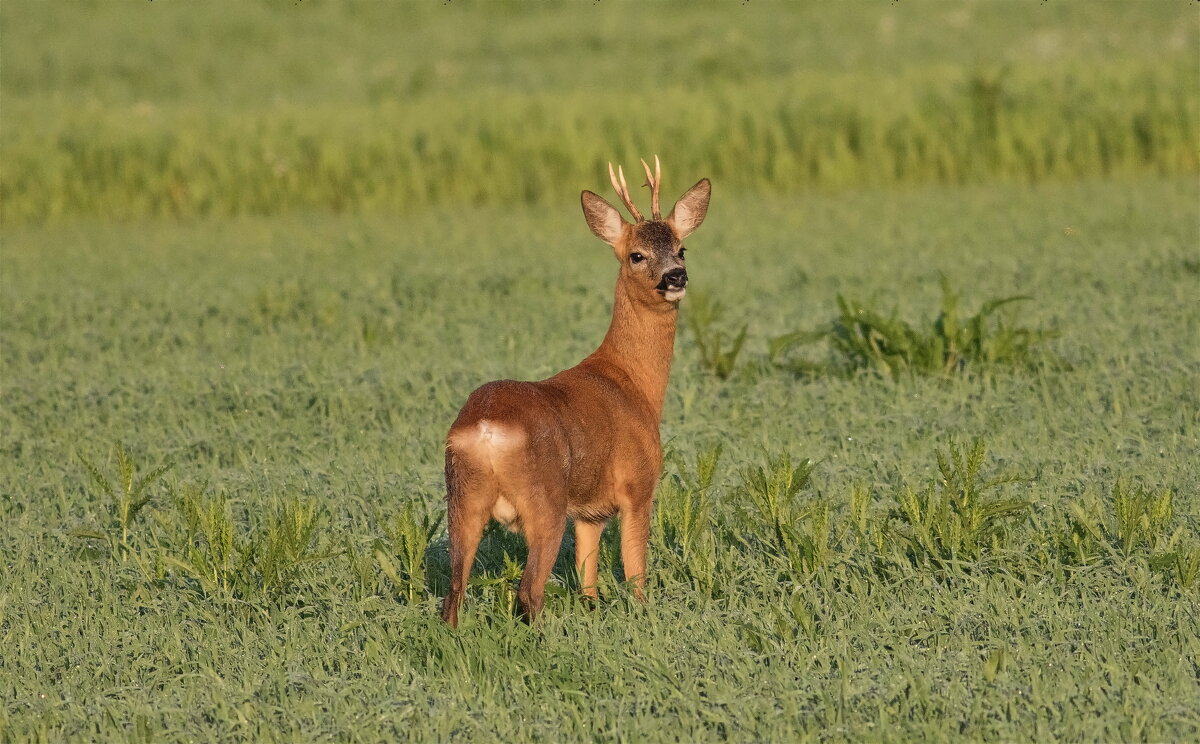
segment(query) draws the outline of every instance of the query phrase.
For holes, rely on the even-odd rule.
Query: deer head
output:
[[[625,220],[618,209],[593,192],[585,190],[580,195],[586,222],[594,234],[612,247],[621,264],[620,281],[633,298],[644,304],[672,307],[684,296],[688,279],[685,265],[683,240],[698,228],[706,214],[711,193],[711,184],[707,178],[700,180],[681,197],[665,220],[661,217],[659,197],[662,170],[657,155],[653,174],[645,159],[641,161],[646,173],[646,184],[652,192],[652,219],[645,219],[633,203],[621,167],[615,172],[609,163],[610,179],[618,195],[634,219],[632,223]]]

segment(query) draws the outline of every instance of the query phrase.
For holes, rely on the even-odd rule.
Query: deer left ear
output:
[[[581,202],[586,221],[593,233],[603,241],[614,246],[620,238],[627,223],[616,209],[601,197],[590,191],[584,190],[581,195]]]
[[[687,191],[677,202],[667,220],[674,228],[680,240],[684,239],[698,228],[705,218],[711,194],[711,184],[708,178],[704,178]]]

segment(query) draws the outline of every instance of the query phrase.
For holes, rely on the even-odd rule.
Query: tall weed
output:
[[[717,539],[712,528],[714,523],[712,491],[719,461],[723,450],[721,444],[706,448],[698,453],[691,467],[680,457],[667,457],[668,461],[677,460],[676,471],[665,475],[658,489],[653,513],[652,538],[658,560],[682,578],[687,578],[699,585],[704,592],[711,594],[715,586],[717,569]]]
[[[224,597],[253,595],[256,585],[250,574],[251,552],[238,537],[230,503],[222,492],[208,495],[204,486],[185,486],[176,496],[176,506],[183,519],[185,541],[166,556],[165,561],[197,581],[204,595]]]
[[[104,529],[74,528],[67,533],[71,536],[83,539],[101,540],[109,544],[112,550],[126,559],[130,554],[130,531],[144,508],[153,500],[148,490],[174,467],[174,462],[168,461],[135,480],[136,467],[131,455],[122,444],[117,443],[114,447],[117,464],[117,482],[115,486],[93,463],[80,453],[79,458],[87,470],[92,481],[108,502],[106,507],[112,517]]]
[[[1030,505],[1024,500],[999,497],[995,492],[1005,485],[1024,480],[1020,476],[1009,474],[985,478],[981,474],[985,452],[984,440],[977,438],[967,450],[952,440],[945,451],[935,450],[940,478],[920,491],[906,486],[897,495],[897,506],[890,515],[899,523],[891,534],[905,547],[908,556],[917,565],[929,564],[942,569],[959,568],[1003,547],[1009,520],[1026,512]]]
[[[710,299],[706,294],[694,293],[686,309],[685,318],[687,326],[692,333],[704,367],[718,378],[724,380],[732,374],[739,354],[745,342],[748,326],[744,324],[736,334],[728,333],[719,327],[726,310],[718,301]]]
[[[1069,565],[1089,565],[1114,560],[1141,557],[1184,590],[1192,588],[1200,576],[1200,542],[1182,528],[1172,529],[1175,518],[1174,494],[1169,488],[1154,492],[1120,477],[1113,483],[1108,499],[1102,501],[1094,497],[1082,502],[1075,501],[1067,504],[1067,527],[1060,541],[1063,560]]]
[[[427,593],[426,570],[426,552],[431,541],[441,527],[444,515],[440,513],[435,515],[426,507],[410,503],[390,519],[381,523],[387,541],[375,547],[375,556],[382,572],[395,586],[398,592],[411,603],[425,597]],[[392,558],[399,562],[398,567]]]
[[[987,300],[976,313],[964,317],[959,307],[961,294],[953,289],[944,275],[940,277],[942,296],[938,315],[931,321],[916,326],[891,313],[885,313],[856,300],[837,296],[838,316],[824,329],[786,334],[770,340],[769,359],[778,367],[801,374],[822,368],[795,352],[820,340],[828,343],[830,351],[829,368],[849,372],[865,368],[895,379],[905,374],[948,376],[973,368],[1028,365],[1039,359],[1040,346],[1057,334],[1051,331],[1018,325],[999,311],[1009,304],[1033,299],[1027,296],[1012,296]]]
[[[799,494],[810,482],[815,463],[808,458],[795,464],[789,455],[769,459],[768,464],[744,471],[741,492],[748,501],[748,523],[753,525],[750,535],[734,535],[735,539],[750,547],[761,550],[783,562],[794,575],[810,575],[829,562],[831,555],[831,508],[827,502],[818,498],[806,504],[800,504]]]
[[[184,539],[167,550],[164,562],[196,581],[203,595],[248,602],[265,603],[277,601],[299,580],[307,567],[331,557],[331,553],[318,551],[320,508],[315,504],[291,496],[272,511],[257,530],[250,531],[238,528],[231,503],[223,493],[208,494],[204,487],[186,486],[176,495],[176,504],[183,521]]]

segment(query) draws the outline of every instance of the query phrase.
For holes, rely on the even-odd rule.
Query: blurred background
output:
[[[672,192],[707,174],[723,189],[772,192],[994,180],[1035,181],[1134,173],[1177,174],[1198,171],[1197,124],[1200,117],[1200,12],[1193,2],[799,4],[774,2],[533,4],[512,2],[249,2],[233,4],[10,2],[0,8],[3,40],[0,216],[6,226],[98,218],[195,217],[311,211],[404,213],[434,204],[574,203],[579,189],[604,187],[604,163],[660,153]]]

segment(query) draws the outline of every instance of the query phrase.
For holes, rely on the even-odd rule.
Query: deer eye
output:
[[[638,252],[634,252],[629,257],[631,262],[635,264],[640,263],[645,260],[645,256]]]
[[[681,247],[678,255],[680,259],[683,259],[685,255],[686,249],[685,247]]]

